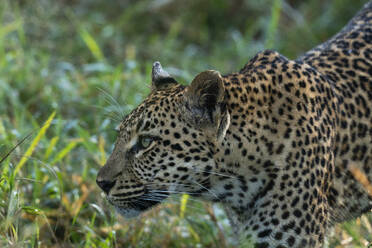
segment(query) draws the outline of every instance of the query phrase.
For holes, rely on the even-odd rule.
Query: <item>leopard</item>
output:
[[[247,240],[255,247],[322,247],[330,231],[335,224],[356,218],[372,211],[372,202],[372,2],[367,2],[339,33],[293,61],[273,50],[265,50],[255,55],[239,72],[222,75],[216,70],[207,70],[200,73],[187,85],[180,83],[164,69],[158,61],[153,64],[151,78],[151,93],[119,124],[117,138],[112,152],[104,166],[98,171],[96,181],[108,200],[122,216],[129,218],[135,217],[166,200],[169,196],[183,192],[206,201],[220,204],[225,208],[240,242],[245,245]]]

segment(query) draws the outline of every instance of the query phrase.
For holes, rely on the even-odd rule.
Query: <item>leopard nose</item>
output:
[[[100,181],[97,177],[96,181],[97,185],[107,194],[108,194],[112,187],[115,185],[115,181],[101,180]]]

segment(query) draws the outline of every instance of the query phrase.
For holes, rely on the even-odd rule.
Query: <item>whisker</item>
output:
[[[165,193],[180,194],[187,194],[191,195],[195,193],[189,192],[180,191],[172,190],[150,190],[152,194],[153,193]]]
[[[164,203],[174,204],[178,205],[182,204],[180,202],[170,198],[166,200],[165,201]],[[200,207],[192,206],[188,205],[187,208],[192,209],[198,210],[202,210],[204,209]],[[201,201],[196,201],[194,202],[203,204],[205,202]],[[149,199],[150,201],[154,201],[153,199]],[[192,200],[191,201],[193,200],[189,198],[188,200]]]
[[[172,183],[148,183],[145,185],[149,186],[154,185],[158,187],[165,186],[181,186],[188,187],[192,186],[192,184],[188,184]]]
[[[191,185],[189,184],[185,184],[175,183],[161,182],[157,183],[159,182],[150,182],[147,184],[154,184],[161,185],[165,184],[170,185]]]
[[[130,203],[133,204],[138,204],[145,207],[148,205],[145,203],[146,199],[139,199]],[[161,201],[153,200],[149,200],[151,201],[155,201],[159,202]]]
[[[111,113],[107,113],[105,114],[104,115],[104,116],[109,118],[114,121],[120,123],[121,121],[121,119],[116,118],[118,117],[113,116],[113,114]]]
[[[103,108],[103,111],[110,113],[115,115],[117,119],[121,119],[119,120],[123,119],[122,116],[121,112],[122,111],[118,112],[117,107],[112,105],[114,103],[112,103],[106,99],[104,99],[105,102],[111,105],[109,106],[113,108],[114,109],[109,108],[105,107],[107,108]]]
[[[110,104],[114,109],[114,110],[106,108],[108,107],[103,107],[101,106],[88,104],[80,103],[79,104],[87,107],[99,110],[105,112],[104,115],[105,116],[111,119],[116,122],[120,122],[119,123],[122,121],[121,114],[117,112],[116,107],[111,105],[113,104],[105,99],[104,99],[106,103]]]
[[[203,188],[209,192],[215,197],[219,200],[221,199],[213,192],[209,189],[204,186],[196,181],[191,181],[194,183]]]
[[[232,175],[224,174],[210,171],[200,170],[196,168],[193,168],[193,170],[200,172],[206,173],[219,176],[223,177],[234,178],[232,179],[237,179],[237,177]]]
[[[152,201],[161,202],[165,199],[161,197],[142,197],[138,200],[133,202],[141,201],[139,200]]]
[[[188,202],[190,200],[191,201],[200,203],[204,203],[204,201],[198,199],[192,198],[188,198]],[[168,199],[176,198],[174,197],[176,196],[172,196],[168,197]],[[162,196],[168,196],[166,195],[159,195]]]
[[[116,107],[116,111],[119,115],[119,116],[122,120],[124,117],[124,113],[122,108],[115,98],[113,96],[103,89],[99,87],[96,88],[105,96],[105,97],[109,102],[110,104]]]
[[[187,209],[191,209],[198,210],[198,211],[205,210],[201,207],[195,206],[191,206],[189,205],[188,204]],[[166,203],[168,203],[177,205],[181,205],[180,201],[176,201],[172,200],[174,201],[166,201]],[[205,203],[201,201],[200,203]],[[190,200],[189,198],[188,200]]]

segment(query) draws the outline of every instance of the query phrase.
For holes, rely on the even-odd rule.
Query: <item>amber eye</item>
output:
[[[142,149],[146,149],[147,148],[152,144],[153,140],[153,138],[149,136],[141,136],[139,139],[139,144]]]

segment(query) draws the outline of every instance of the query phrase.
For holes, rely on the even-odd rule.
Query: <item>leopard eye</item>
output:
[[[139,144],[142,149],[146,149],[147,148],[152,144],[153,140],[153,138],[148,136],[142,136],[141,138],[140,136],[139,143]]]
[[[143,153],[148,151],[153,147],[155,146],[155,142],[153,141],[160,140],[160,138],[155,136],[142,135],[144,136],[139,136],[137,141],[134,146],[130,149],[130,153],[135,155],[137,157],[141,156]]]

